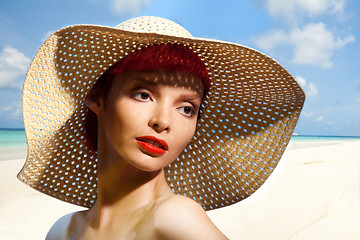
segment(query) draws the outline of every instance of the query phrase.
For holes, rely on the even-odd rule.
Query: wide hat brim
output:
[[[181,37],[152,33],[134,32],[110,27],[87,25],[77,25],[61,29],[48,38],[40,48],[32,61],[25,80],[23,92],[23,115],[28,147],[27,161],[17,177],[23,182],[44,193],[67,202],[90,208],[94,204],[97,194],[97,155],[87,145],[84,126],[84,118],[88,110],[84,103],[86,96],[99,77],[113,64],[130,53],[152,44],[175,43],[187,46],[197,54],[207,66],[211,80],[211,88],[204,101],[194,138],[175,161],[166,170],[167,181],[174,192],[194,199],[206,210],[218,208],[235,203],[249,196],[261,186],[277,165],[292,135],[305,99],[304,92],[295,80],[281,65],[271,58],[253,49],[233,43],[187,37]]]

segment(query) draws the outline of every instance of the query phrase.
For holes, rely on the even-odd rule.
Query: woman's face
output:
[[[161,169],[172,163],[183,150],[192,138],[196,128],[197,119],[203,92],[203,87],[200,79],[192,74],[164,71],[154,71],[152,72],[133,72],[124,74],[117,77],[114,81],[108,95],[103,100],[104,106],[99,115],[99,125],[103,130],[103,143],[99,143],[99,147],[106,151],[107,156],[116,161],[116,159],[122,159],[138,169],[145,171],[156,171]]]

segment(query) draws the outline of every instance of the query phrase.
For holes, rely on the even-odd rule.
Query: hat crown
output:
[[[177,37],[189,38],[193,38],[192,34],[180,25],[170,20],[164,18],[151,16],[146,16],[144,17],[140,17],[134,18],[119,24],[116,28],[127,31],[146,33],[153,33],[172,36]]]

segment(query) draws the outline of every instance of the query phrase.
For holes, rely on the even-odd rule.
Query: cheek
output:
[[[139,126],[144,124],[144,120],[140,111],[136,108],[133,107],[129,101],[118,100],[118,101],[110,105],[106,112],[106,119],[105,124],[107,135],[117,142],[125,141],[128,138],[132,137],[135,133],[140,127]]]
[[[196,121],[194,121],[194,123],[193,121],[191,125],[190,123],[190,125],[184,133],[186,134],[187,141],[186,145],[188,144],[193,137],[196,129]]]
[[[192,139],[196,129],[196,120],[194,121],[182,121],[182,122],[178,124],[177,132],[175,141],[178,145],[178,153],[179,155],[191,140]]]
[[[135,102],[125,97],[124,98],[120,98],[117,102],[116,101],[113,108],[114,114],[115,115],[116,115],[117,120],[121,122],[124,125],[135,125],[137,121],[141,121],[143,118],[144,114],[142,114],[146,109],[142,108],[141,109],[142,105]]]

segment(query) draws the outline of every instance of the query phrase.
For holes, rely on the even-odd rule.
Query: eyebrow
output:
[[[154,81],[153,80],[152,78],[140,77],[134,77],[132,81],[135,86],[144,84],[146,88],[146,86],[147,86],[158,89],[160,84]],[[181,94],[179,97],[180,100],[185,101],[185,100],[190,101],[196,100],[201,101],[202,99],[202,97],[197,93],[193,94]],[[162,84],[165,85],[167,84]]]
[[[200,98],[199,94],[181,94],[179,97],[179,99],[184,100],[197,100],[201,101],[201,96]]]

